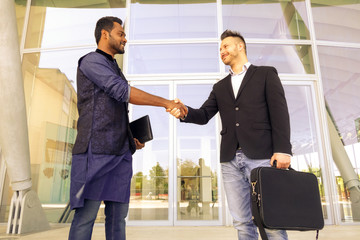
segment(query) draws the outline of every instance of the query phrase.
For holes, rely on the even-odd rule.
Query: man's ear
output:
[[[239,51],[240,51],[244,49],[244,47],[243,43],[239,42],[238,44],[237,42],[237,47]]]
[[[109,34],[108,31],[107,31],[104,29],[102,29],[101,32],[101,38],[106,39],[107,39]]]

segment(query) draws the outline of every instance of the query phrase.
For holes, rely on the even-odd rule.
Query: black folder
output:
[[[150,119],[148,115],[146,115],[144,116],[131,122],[130,124],[130,128],[134,138],[138,139],[141,142],[139,143],[144,143],[153,139],[152,129],[151,128]]]

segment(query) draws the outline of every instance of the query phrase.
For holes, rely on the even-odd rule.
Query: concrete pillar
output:
[[[1,0],[0,3],[0,99],[0,146],[2,151],[1,156],[5,161],[12,188],[14,191],[10,206],[7,233],[15,233],[19,234],[46,230],[50,227],[37,195],[31,188],[32,187],[30,161],[30,156],[24,90],[22,75],[20,53],[18,39],[15,9],[15,0]]]
[[[0,145],[2,149],[2,156],[6,162],[8,173],[11,181],[11,185],[14,191],[28,189],[32,187],[30,168],[30,158],[28,138],[28,134],[25,101],[21,65],[15,10],[14,0],[0,0],[0,27],[1,31],[0,38],[0,125]]]

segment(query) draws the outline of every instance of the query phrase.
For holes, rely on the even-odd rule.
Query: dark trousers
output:
[[[92,233],[94,224],[101,202],[102,201],[97,201],[85,199],[84,203],[84,207],[75,209],[75,213],[74,218],[72,222],[69,234],[69,240],[91,240]],[[129,207],[129,203],[123,203],[108,201],[104,201],[105,205],[105,231],[107,240],[126,240],[126,233],[125,228],[126,224],[125,219],[127,215]]]

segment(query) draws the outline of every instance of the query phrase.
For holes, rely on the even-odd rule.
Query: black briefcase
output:
[[[285,230],[298,230],[302,231],[313,230],[317,230],[318,237],[318,231],[324,227],[324,222],[317,178],[314,174],[310,173],[296,171],[290,167],[289,170],[279,169],[272,167],[259,167],[251,170],[251,196],[253,220],[259,228],[262,239],[268,239],[263,228]]]

